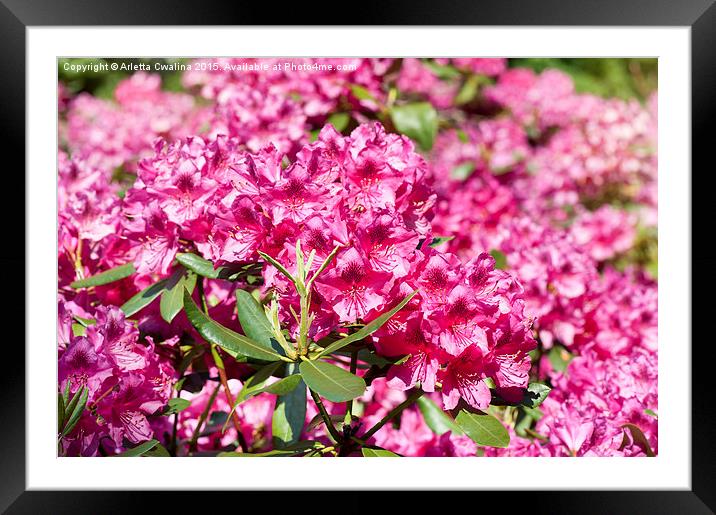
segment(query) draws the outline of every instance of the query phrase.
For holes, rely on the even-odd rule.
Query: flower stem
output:
[[[310,292],[305,291],[299,291],[300,297],[300,327],[298,341],[298,349],[300,355],[306,355],[307,351],[308,343],[307,344],[308,336],[307,338],[309,327],[309,314]]]
[[[344,424],[350,425],[352,421],[353,399],[349,399],[346,404],[346,411],[344,419]],[[350,369],[350,373],[355,375],[357,370],[357,357],[358,351],[354,349],[351,353]]]
[[[214,401],[218,393],[221,388],[221,385],[217,385],[217,386],[212,393],[208,402],[197,423],[197,425],[192,435],[189,445],[189,452],[195,452],[197,447],[197,442],[203,426],[214,403]],[[176,415],[178,419],[178,414],[176,414]]]
[[[83,240],[80,238],[78,238],[77,248],[74,257],[74,263],[76,274],[77,279],[83,279],[84,273],[82,262]]]
[[[220,356],[216,345],[212,345],[212,355],[214,358],[215,363],[218,369],[220,380],[225,392],[226,398],[229,406],[234,406],[234,398],[230,390],[227,377],[225,371],[223,361]],[[232,417],[232,422],[237,432],[237,438],[243,453],[248,453],[248,446],[241,431],[240,422],[237,412],[233,410]]]
[[[336,442],[341,442],[341,436],[338,431],[335,427],[319,395],[311,389],[309,387],[309,390],[314,401],[317,406],[327,428],[330,434]]]
[[[204,288],[203,283],[203,279],[200,275],[197,278],[197,283],[196,283],[203,311],[208,317],[208,308],[205,296]]]
[[[361,440],[365,442],[371,437],[387,423],[396,416],[420,398],[425,393],[419,389],[415,389],[410,394],[403,402],[391,410],[387,415],[360,437]]]
[[[211,344],[211,353],[218,371],[222,387],[224,388],[227,401],[230,406],[234,406],[234,398],[230,390],[222,358],[219,353],[218,347],[214,344]],[[232,415],[232,422],[237,432],[237,438],[243,453],[248,453],[248,446],[241,430],[238,414],[234,411]],[[203,283],[203,278],[198,277],[197,286],[203,309],[208,317],[208,309],[205,298]]]

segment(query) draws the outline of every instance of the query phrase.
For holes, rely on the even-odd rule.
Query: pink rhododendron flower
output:
[[[458,91],[458,84],[454,82],[444,81],[439,78],[435,73],[418,59],[408,58],[403,60],[400,70],[400,74],[396,83],[398,88],[402,91],[410,93],[415,93],[427,96],[431,103],[439,108],[446,108],[451,106]]]
[[[72,336],[64,349],[60,348],[59,367],[59,385],[61,393],[66,387],[72,395],[83,387],[88,389],[88,410],[84,411],[77,427],[62,440],[62,449],[66,454],[97,455],[101,447],[108,454],[124,447],[124,440],[136,444],[162,435],[156,435],[149,420],[167,403],[171,391],[174,372],[170,364],[164,361],[155,352],[155,346],[149,338],[145,345],[139,341],[139,333],[119,309],[99,307],[93,314],[96,322],[86,328],[87,336]]]
[[[160,80],[158,75],[150,75],[139,72],[119,84],[115,93],[115,102],[99,99],[86,93],[81,93],[69,102],[66,115],[67,121],[66,140],[72,153],[83,156],[90,164],[111,171],[120,166],[131,167],[140,158],[151,154],[152,142],[159,136],[180,136],[194,131],[194,118],[198,115],[192,97],[185,94],[160,91]]]
[[[571,227],[571,232],[577,244],[583,246],[595,261],[602,261],[612,258],[618,254],[626,251],[632,247],[635,239],[635,217],[606,205],[601,207],[597,211],[590,213],[582,213]]]

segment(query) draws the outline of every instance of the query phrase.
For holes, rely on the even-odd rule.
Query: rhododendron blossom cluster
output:
[[[220,59],[191,60],[182,77],[183,92],[163,91],[160,76],[139,72],[118,83],[111,101],[59,85],[60,147],[58,154],[58,455],[242,456],[652,456],[658,451],[657,390],[657,284],[652,260],[656,246],[656,96],[647,105],[576,92],[570,76],[556,70],[536,71],[512,67],[508,59]]]

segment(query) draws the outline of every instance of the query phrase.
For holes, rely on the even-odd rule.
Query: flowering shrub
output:
[[[513,68],[506,59],[205,59],[187,62],[181,80],[185,92],[162,91],[160,76],[140,72],[118,83],[112,101],[58,87],[61,147],[58,152],[58,453],[63,456],[135,455],[164,456],[652,456],[658,451],[655,241],[656,186],[655,95],[649,105],[579,93],[566,73]]]

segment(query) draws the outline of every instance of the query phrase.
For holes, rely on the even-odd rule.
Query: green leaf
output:
[[[374,365],[382,368],[388,366],[386,365],[395,364],[394,361],[389,360],[382,356],[380,356],[374,352],[366,348],[363,348],[358,351],[357,357],[359,361],[363,361],[369,365]],[[345,355],[350,356],[350,351]]]
[[[135,269],[133,263],[128,263],[105,271],[87,278],[75,281],[70,284],[71,287],[76,289],[85,288],[107,284],[123,279],[130,276],[135,273]]]
[[[89,390],[89,388],[82,386],[75,394],[65,409],[65,415],[67,416],[67,420],[61,434],[63,436],[69,435],[79,421],[87,403]]]
[[[621,427],[627,429],[630,431],[633,443],[641,448],[645,453],[649,457],[655,457],[656,455],[652,449],[647,438],[639,427],[631,423],[627,423]],[[622,449],[624,446],[622,444]]]
[[[269,320],[263,308],[251,294],[244,290],[237,289],[235,294],[236,298],[238,315],[241,326],[246,336],[263,345],[264,347],[269,348],[280,354],[285,354],[279,343],[273,338],[273,329]]]
[[[362,100],[370,100],[377,103],[376,99],[372,95],[367,89],[360,85],[352,84],[350,87],[352,93],[357,99]]]
[[[399,455],[387,450],[378,448],[372,448],[364,447],[361,449],[363,457],[400,457]]]
[[[70,381],[67,381],[66,384],[64,391],[62,393],[64,404],[66,406],[68,405],[70,398],[69,400],[70,388]]]
[[[451,177],[456,180],[459,180],[463,181],[470,177],[474,172],[476,168],[475,163],[470,161],[461,164],[455,167],[451,172]]]
[[[288,447],[295,444],[299,441],[305,423],[307,394],[305,385],[301,379],[291,392],[277,398],[272,420],[272,431],[274,446],[279,449]],[[287,366],[287,371],[288,377],[294,376],[300,378],[298,366],[293,362]]]
[[[238,268],[230,266],[222,266],[215,268],[212,262],[202,257],[192,253],[180,253],[176,255],[176,260],[185,267],[198,275],[211,279],[227,279],[238,271]]]
[[[181,377],[176,383],[174,387],[175,391],[181,391],[183,390],[192,393],[199,393],[203,388],[206,382],[209,378],[209,371],[201,371],[199,372],[192,372]]]
[[[492,249],[489,253],[494,258],[495,262],[495,269],[507,269],[507,259],[505,254],[500,251],[496,249]]]
[[[320,413],[313,417],[306,427],[306,431],[310,431],[315,428],[325,424],[325,422]],[[341,414],[337,415],[330,415],[329,417],[333,424],[337,426],[343,422],[345,418],[345,414]]]
[[[269,380],[282,364],[282,361],[275,361],[262,367],[253,375],[247,379],[235,399],[229,415],[224,422],[223,432],[229,424],[232,416],[238,405],[254,396],[259,394],[263,388],[267,386]]]
[[[160,313],[162,317],[167,323],[171,323],[174,318],[182,309],[184,292],[186,290],[191,294],[195,286],[197,278],[196,274],[190,272],[186,274],[184,269],[178,268],[170,278],[161,297],[160,306]]]
[[[291,375],[281,379],[256,391],[253,395],[257,395],[261,393],[268,393],[280,396],[286,395],[292,392],[302,381],[301,376],[297,374],[295,375]]]
[[[377,330],[382,326],[393,316],[399,311],[417,294],[418,290],[415,290],[392,309],[387,312],[382,314],[356,332],[332,343],[318,354],[316,359],[336,351],[356,341],[359,341],[368,336]]]
[[[284,449],[277,449],[261,453],[222,452],[218,454],[218,457],[244,457],[248,458],[253,457],[286,457],[297,456],[306,452],[316,447],[316,443],[311,441],[307,441],[305,442],[298,442]]]
[[[450,431],[457,435],[462,435],[463,433],[457,423],[436,404],[429,398],[422,396],[417,401],[418,407],[427,425],[435,434],[440,435]]]
[[[493,167],[489,169],[492,174],[497,176],[506,174],[513,170],[513,166],[505,166],[501,167]]]
[[[90,326],[90,325],[94,325],[96,324],[96,320],[90,318],[86,318],[80,317],[76,315],[73,315],[73,318],[79,323],[86,328]]]
[[[119,454],[112,456],[115,457],[135,457],[142,456],[156,447],[159,443],[155,438],[146,442],[144,442],[138,445]]]
[[[544,384],[540,383],[530,383],[527,388],[524,389],[524,393],[521,399],[517,401],[507,400],[500,396],[498,392],[495,388],[494,383],[488,386],[490,386],[492,396],[491,405],[498,406],[523,406],[527,408],[536,408],[541,405],[548,396],[551,390],[551,388]],[[485,381],[486,383],[489,378],[486,378]]]
[[[644,413],[654,418],[657,418],[658,420],[658,416],[657,413],[650,409],[646,409],[645,408]]]
[[[184,290],[184,308],[190,322],[205,340],[218,346],[234,357],[242,356],[267,361],[276,361],[283,357],[272,350],[249,338],[239,334],[217,323],[204,314],[193,301],[189,292]]]
[[[547,398],[551,390],[551,388],[544,384],[538,383],[530,383],[527,388],[523,399],[522,404],[530,408],[535,408],[541,405],[543,401]]]
[[[66,399],[65,403],[65,412],[68,418],[72,414],[81,398],[82,394],[86,387],[82,386],[73,394],[72,398],[68,398],[66,394],[65,399]],[[68,384],[68,390],[67,394],[69,394],[69,381]]]
[[[220,429],[224,431],[222,428],[226,426],[229,421],[229,413],[222,411],[213,411],[209,416],[205,426],[202,431],[202,433],[210,434]]]
[[[446,236],[442,237],[434,237],[429,246],[433,248],[437,247],[443,243],[450,241],[455,238],[453,237],[455,236]]]
[[[478,75],[471,75],[462,86],[455,98],[455,105],[463,105],[469,103],[476,97],[481,81],[481,77]]]
[[[507,430],[498,419],[491,415],[483,413],[471,413],[461,409],[455,420],[465,433],[469,437],[478,445],[503,448],[508,446],[510,441],[510,437]]]
[[[328,117],[327,122],[333,126],[337,132],[343,132],[349,124],[351,117],[349,113],[334,113]]]
[[[131,298],[124,304],[120,308],[124,313],[128,317],[132,316],[151,303],[163,292],[168,281],[168,279],[163,279],[151,285],[138,293]]]
[[[439,78],[444,80],[455,79],[461,76],[461,73],[454,67],[450,65],[445,65],[439,64],[431,60],[425,60],[421,63],[428,68]]]
[[[301,382],[300,374],[290,375],[272,384],[267,384],[273,373],[281,362],[274,362],[264,367],[255,374],[249,378],[240,392],[229,415],[233,414],[237,406],[250,398],[258,395],[262,393],[271,393],[279,396],[286,395],[294,391]],[[224,426],[228,426],[228,417],[225,422]]]
[[[543,417],[543,412],[537,408],[529,408],[525,406],[521,406],[518,410],[518,414],[514,429],[516,434],[526,438],[530,436],[527,432],[535,422]]]
[[[572,356],[567,350],[560,346],[556,345],[550,349],[548,354],[548,358],[552,367],[555,371],[560,372],[564,371],[568,366],[572,358]]]
[[[143,456],[148,457],[171,457],[167,449],[162,445],[158,443],[151,449],[143,454]]]
[[[312,361],[302,361],[300,367],[300,371],[306,384],[314,391],[332,402],[342,402],[351,400],[362,395],[366,387],[364,380],[360,377],[353,374],[335,365],[320,360]]]
[[[268,381],[281,365],[281,362],[274,362],[264,366],[253,375],[246,380],[241,390],[237,396],[235,401],[235,405],[239,404],[252,396],[253,392],[259,391],[266,386]]]
[[[220,452],[216,457],[231,458],[248,458],[271,457],[283,457],[296,456],[304,451],[291,451],[273,450],[261,453],[252,453],[230,452]]]
[[[77,337],[78,336],[85,336],[86,334],[86,326],[76,322],[72,322],[71,327],[73,336]]]
[[[414,140],[418,143],[423,150],[431,150],[437,132],[438,122],[437,113],[432,104],[425,102],[415,103],[392,107],[390,111],[391,118],[397,130]]]
[[[65,404],[63,396],[61,393],[58,393],[58,406],[57,410],[58,424],[58,433],[61,433],[63,426],[64,428],[65,414]]]
[[[189,407],[191,403],[188,399],[178,398],[173,398],[168,401],[167,405],[163,411],[162,410],[162,415],[169,415],[177,413]]]

